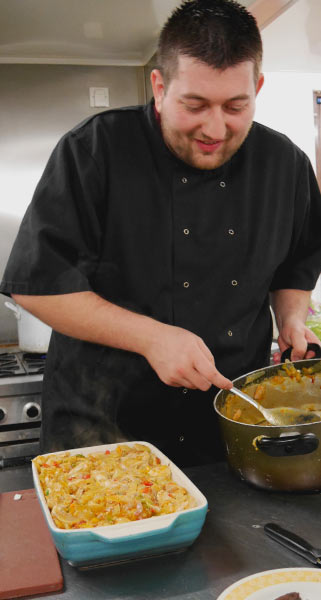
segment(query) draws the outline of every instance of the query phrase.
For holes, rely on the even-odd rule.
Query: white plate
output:
[[[257,573],[242,579],[228,587],[216,600],[276,600],[278,597],[288,593],[295,592],[299,593],[303,600],[321,600],[321,572],[316,568],[287,568],[285,569],[278,569]]]

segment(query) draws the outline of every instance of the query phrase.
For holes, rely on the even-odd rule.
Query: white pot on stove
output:
[[[14,312],[17,322],[19,348],[24,351],[30,352],[41,353],[47,352],[51,335],[52,329],[46,324],[17,304],[15,305],[7,301],[3,304],[9,309]]]

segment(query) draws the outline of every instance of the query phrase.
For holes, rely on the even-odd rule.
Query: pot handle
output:
[[[321,358],[321,347],[319,344],[315,343],[308,343],[307,346],[307,351],[310,350],[315,352],[315,358]],[[291,360],[291,354],[293,349],[294,348],[290,346],[282,353],[281,358],[281,362],[285,362],[286,358],[287,359]]]
[[[15,313],[15,315],[16,319],[19,320],[21,316],[21,314],[18,308],[13,304],[7,301],[3,303],[6,304],[4,305]]]
[[[297,434],[278,437],[267,437],[265,436],[260,439],[257,439],[255,445],[259,450],[272,457],[282,457],[303,455],[312,453],[319,447],[319,438],[313,433],[307,433],[305,434]]]

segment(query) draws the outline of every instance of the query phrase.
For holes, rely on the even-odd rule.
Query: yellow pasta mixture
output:
[[[161,463],[160,459],[152,453],[148,446],[136,443],[132,446],[125,444],[117,446],[113,451],[98,452],[87,455],[78,454],[72,455],[68,452],[35,457],[34,461],[46,501],[56,526],[63,529],[84,528],[102,526],[134,521],[187,509],[196,506],[195,499],[181,486],[173,481],[170,467]]]

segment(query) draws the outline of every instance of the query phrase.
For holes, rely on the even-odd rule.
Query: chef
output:
[[[321,197],[309,158],[287,137],[253,121],[256,96],[264,81],[261,73],[262,45],[255,19],[234,0],[190,0],[175,10],[160,34],[157,69],[150,74],[155,98],[148,105],[114,109],[92,116],[65,135],[53,151],[18,233],[0,289],[53,328],[43,387],[43,452],[130,439],[151,441],[180,466],[206,463],[220,456],[221,446],[213,404],[216,388],[230,388],[232,378],[269,364],[272,329],[270,306],[272,302],[280,332],[280,350],[293,345],[293,359],[306,357],[307,343],[320,341],[305,325],[310,296],[321,269]]]

